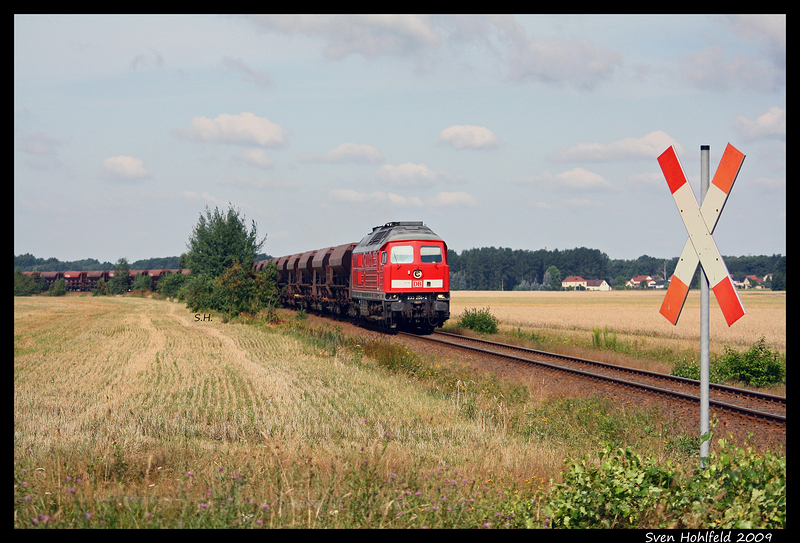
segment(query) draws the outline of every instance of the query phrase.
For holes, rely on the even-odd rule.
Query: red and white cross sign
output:
[[[669,148],[657,158],[689,235],[679,260],[660,311],[671,323],[676,324],[685,301],[698,263],[702,266],[729,327],[746,313],[723,260],[711,235],[714,230],[725,203],[745,157],[741,152],[728,144],[701,207],[699,207],[673,147]]]

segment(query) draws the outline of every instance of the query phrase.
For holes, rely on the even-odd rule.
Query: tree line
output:
[[[584,247],[562,250],[541,249],[534,251],[491,247],[467,249],[459,253],[448,249],[451,290],[522,290],[558,288],[562,279],[576,275],[588,279],[604,279],[612,288],[621,287],[632,277],[646,275],[668,279],[674,271],[678,258],[665,259],[643,255],[634,260],[612,259],[599,250]],[[258,240],[254,221],[249,231],[242,215],[231,208],[225,214],[216,208],[212,211],[207,208],[201,216],[186,247],[190,250],[180,256],[139,260],[125,265],[130,269],[163,269],[190,268],[196,295],[211,288],[206,284],[202,289],[196,284],[200,276],[215,279],[236,262],[244,268],[256,261],[271,258],[260,251],[265,240]],[[785,290],[785,255],[724,256],[729,272],[736,277],[750,275],[761,277],[773,273],[772,290]],[[15,256],[15,271],[87,271],[115,269],[116,265],[91,259],[67,262],[61,262],[54,258],[42,259],[29,254]],[[699,288],[699,266],[691,287]],[[182,281],[175,277],[164,286]]]
[[[448,263],[450,267],[451,290],[520,290],[543,289],[560,286],[560,281],[569,276],[580,276],[585,279],[603,279],[613,288],[622,286],[633,277],[646,275],[668,279],[674,271],[678,258],[665,259],[643,255],[634,260],[612,259],[599,250],[584,247],[562,250],[539,249],[535,251],[492,247],[467,249],[459,253],[448,249]],[[770,273],[774,274],[772,287],[776,290],[785,290],[785,255],[724,257],[729,273],[735,276],[755,275],[761,278]],[[691,286],[699,287],[699,266]],[[552,277],[557,272],[559,278]]]

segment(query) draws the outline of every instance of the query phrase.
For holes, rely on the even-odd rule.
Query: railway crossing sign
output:
[[[723,260],[711,235],[714,229],[744,160],[745,156],[729,143],[723,154],[722,159],[700,208],[673,147],[669,148],[657,158],[689,235],[679,259],[660,311],[672,324],[676,324],[688,294],[690,284],[698,264],[702,266],[729,327],[746,313]]]

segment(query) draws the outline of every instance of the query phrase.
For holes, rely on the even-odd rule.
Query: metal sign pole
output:
[[[709,312],[709,284],[706,272],[701,263],[700,281],[701,293],[700,325],[701,341],[700,409],[700,434],[704,437],[709,431],[709,397],[710,363]],[[701,190],[700,205],[702,206],[709,188],[709,145],[701,145]],[[709,440],[702,440],[700,449],[701,465],[705,468],[709,452]]]

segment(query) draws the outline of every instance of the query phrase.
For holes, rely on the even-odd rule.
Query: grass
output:
[[[457,326],[458,316],[476,306],[490,306],[493,315],[501,320],[499,333],[507,341],[554,352],[670,374],[675,364],[700,364],[699,291],[690,291],[677,326],[672,325],[658,312],[665,292],[659,291],[625,291],[593,292],[589,291],[549,292],[456,291],[451,294],[451,312],[455,317],[445,325],[445,330],[460,332],[466,331]],[[712,357],[722,357],[728,350],[745,351],[763,337],[767,346],[785,360],[786,344],[786,292],[756,291],[739,291],[747,314],[731,327],[727,326],[713,296],[710,301],[710,347]],[[777,385],[764,391],[785,395],[785,385]]]
[[[510,528],[547,526],[540,506],[553,484],[560,482],[563,461],[576,451],[600,453],[606,445],[634,444],[653,458],[691,464],[696,461],[696,442],[663,413],[613,403],[601,397],[570,398],[555,385],[546,387],[534,382],[509,382],[476,370],[468,359],[448,360],[416,355],[389,338],[377,341],[344,336],[334,325],[314,329],[304,318],[273,325],[253,320],[198,322],[181,304],[144,298],[63,297],[14,298],[14,527],[136,528],[284,527]]]

